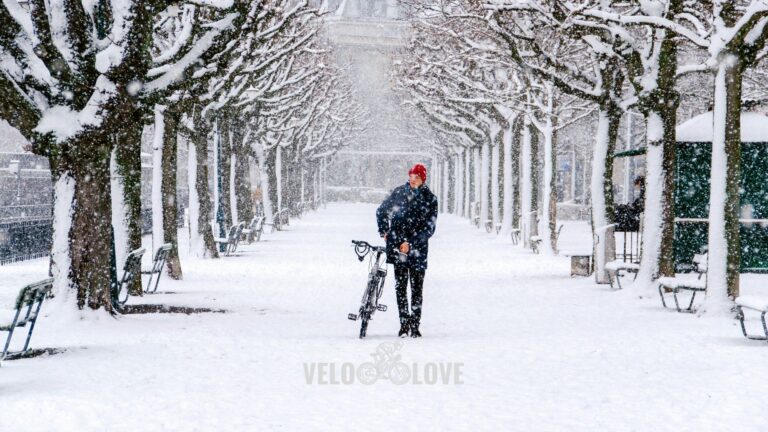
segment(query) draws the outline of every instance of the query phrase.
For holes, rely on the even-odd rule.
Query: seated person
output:
[[[644,212],[644,204],[645,184],[643,176],[638,176],[634,181],[634,185],[636,189],[639,189],[639,195],[632,203],[617,205],[616,208],[616,230],[623,232],[634,232],[639,230],[640,215]]]

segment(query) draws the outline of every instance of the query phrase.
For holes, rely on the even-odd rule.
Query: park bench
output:
[[[281,231],[285,226],[289,225],[289,216],[288,209],[284,209],[274,214],[272,223],[264,223],[272,227],[271,232],[277,231]]]
[[[511,230],[511,239],[513,244],[516,245],[519,243],[520,239],[521,230],[519,228],[515,228]]]
[[[635,280],[640,268],[639,262],[618,260],[614,260],[606,263],[605,268],[609,276],[609,281],[611,288],[618,289],[622,289],[621,283],[621,279],[629,273],[633,273]]]
[[[496,223],[494,228],[493,220],[489,219],[485,219],[485,228],[487,233],[491,233],[495,229],[496,235],[500,232],[502,227],[502,223],[498,222]]]
[[[288,208],[287,208],[289,216],[292,217],[297,218],[301,218],[302,212],[303,211],[301,202],[294,202],[290,204],[289,204]]]
[[[226,238],[218,237],[214,238],[214,242],[218,245],[224,245],[224,251],[225,256],[229,256],[235,252],[239,244],[240,238],[244,229],[244,222],[239,223],[231,226],[229,230]]]
[[[766,323],[766,315],[768,312],[768,298],[761,296],[740,296],[736,298],[737,317],[739,320],[744,337],[751,340],[755,340],[768,341],[768,326]],[[763,335],[756,335],[748,333],[745,322],[745,310],[750,310],[759,314],[762,327]]]
[[[290,225],[290,214],[288,210],[289,209],[284,209],[277,214],[280,226],[281,229],[286,226]]]
[[[665,300],[664,292],[673,294],[676,310],[680,312],[692,313],[695,312],[693,308],[694,301],[697,293],[706,291],[706,285],[707,263],[708,254],[698,254],[694,255],[693,262],[694,270],[698,275],[696,280],[674,277],[663,277],[658,280],[659,286],[658,288],[662,303],[665,308],[668,307]],[[688,306],[683,310],[680,306],[678,296],[681,291],[687,291],[691,293],[691,297]]]
[[[256,242],[260,241],[260,238],[263,231],[265,217],[261,216],[255,216],[251,221],[248,228],[243,229],[242,233],[246,238],[249,244],[253,243],[254,238]]]
[[[470,205],[470,211],[472,216],[471,219],[472,224],[478,228],[480,228],[480,207],[481,203],[476,201],[472,201]]]
[[[160,278],[168,256],[172,248],[172,244],[166,243],[159,247],[154,257],[152,266],[150,270],[142,270],[140,274],[147,274],[150,276],[146,286],[145,293],[155,293],[158,287]],[[151,287],[153,279],[156,274],[156,276],[154,288]]]
[[[540,246],[542,242],[542,238],[540,236],[536,235],[537,236],[531,236],[530,239],[530,243],[532,251],[536,254],[540,253],[539,245]]]
[[[133,283],[135,277],[141,274],[141,262],[146,250],[143,248],[132,251],[127,255],[123,269],[123,275],[119,282],[113,285],[112,290],[112,296],[113,306],[116,310],[120,310],[122,306],[126,303],[130,295],[130,284]],[[124,290],[124,299],[120,299],[123,295]]]
[[[16,328],[29,326],[26,340],[23,349],[17,353],[23,353],[28,350],[29,345],[42,304],[46,298],[51,298],[53,279],[49,278],[26,286],[21,289],[14,305],[16,311],[12,322],[7,325],[0,324],[0,331],[8,332],[8,334],[0,360],[5,360],[8,354],[17,354],[8,352],[14,332]],[[26,307],[26,311],[22,315],[22,312]]]
[[[605,269],[608,274],[611,288],[616,289],[622,289],[621,283],[621,279],[631,272],[636,280],[640,267],[642,229],[636,231],[626,231],[628,230],[618,231],[623,233],[623,238],[622,251],[616,253],[616,259],[606,263]],[[621,230],[621,225],[617,227]],[[613,240],[616,241],[616,236]]]
[[[530,237],[530,242],[532,251],[536,254],[540,254],[540,247],[543,240],[541,236],[536,235]],[[561,232],[564,226],[565,225],[561,224],[558,229],[556,233],[556,240],[558,240]]]
[[[308,201],[301,201],[297,203],[296,202],[295,215],[296,217],[301,218],[302,215],[308,211],[312,209],[313,209],[312,203]]]

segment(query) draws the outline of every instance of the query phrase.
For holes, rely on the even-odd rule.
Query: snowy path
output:
[[[460,430],[567,431],[764,430],[768,420],[768,346],[742,339],[735,322],[670,313],[661,309],[658,299],[641,300],[594,285],[589,279],[570,279],[567,259],[538,257],[473,228],[464,220],[441,214],[433,241],[424,292],[423,340],[403,339],[402,361],[423,373],[425,364],[463,363],[463,384],[395,384],[382,380],[373,385],[307,384],[303,363],[363,364],[382,342],[396,342],[397,317],[391,273],[382,300],[391,309],[374,317],[366,340],[357,340],[358,323],[346,320],[347,313],[356,311],[366,275],[366,266],[356,260],[349,239],[375,240],[373,205],[336,204],[293,223],[286,231],[266,235],[264,242],[243,247],[241,256],[212,261],[185,259],[183,283],[163,279],[160,290],[177,292],[133,301],[224,308],[231,313],[191,315],[137,315],[63,324],[42,319],[32,345],[68,348],[66,353],[50,357],[8,362],[0,369],[0,431],[271,430]],[[47,264],[41,260],[0,268],[0,319],[5,319],[12,294],[23,282],[44,276]]]

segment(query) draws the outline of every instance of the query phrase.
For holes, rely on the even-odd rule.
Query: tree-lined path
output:
[[[766,350],[740,339],[734,322],[723,319],[697,319],[662,310],[657,298],[643,300],[595,286],[590,280],[569,278],[566,258],[544,258],[480,232],[458,217],[442,215],[431,245],[430,267],[425,284],[421,340],[404,339],[399,353],[406,364],[463,363],[463,384],[393,384],[385,379],[372,384],[307,384],[303,363],[363,364],[382,343],[396,343],[397,317],[391,269],[382,301],[391,308],[374,316],[367,340],[357,339],[358,324],[345,319],[358,306],[366,275],[365,265],[358,262],[349,243],[351,239],[375,240],[374,205],[329,204],[327,209],[309,213],[284,231],[265,235],[263,242],[244,246],[238,256],[214,261],[189,257],[184,282],[164,280],[160,290],[175,292],[130,301],[226,309],[226,314],[167,314],[108,316],[82,321],[59,310],[41,322],[34,339],[35,346],[67,348],[65,354],[5,363],[0,372],[0,424],[3,430],[98,430],[129,431],[143,428],[170,430],[342,430],[361,423],[369,430],[595,430],[721,430],[735,423],[756,431],[765,423],[768,398],[759,383],[765,381]],[[3,268],[0,306],[7,308],[15,286],[45,274],[44,259]],[[564,243],[578,242],[586,225],[571,224],[563,231]]]

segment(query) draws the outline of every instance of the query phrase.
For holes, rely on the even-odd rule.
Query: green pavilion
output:
[[[676,133],[678,146],[677,153],[675,244],[675,261],[678,268],[684,269],[690,265],[694,255],[706,248],[708,233],[709,181],[711,165],[711,143],[713,135],[712,113],[708,112],[695,117],[678,126]],[[741,117],[742,161],[740,216],[741,228],[742,272],[768,272],[768,116],[758,112],[744,112]],[[628,157],[637,156],[645,152],[636,150],[619,153],[615,157]]]

